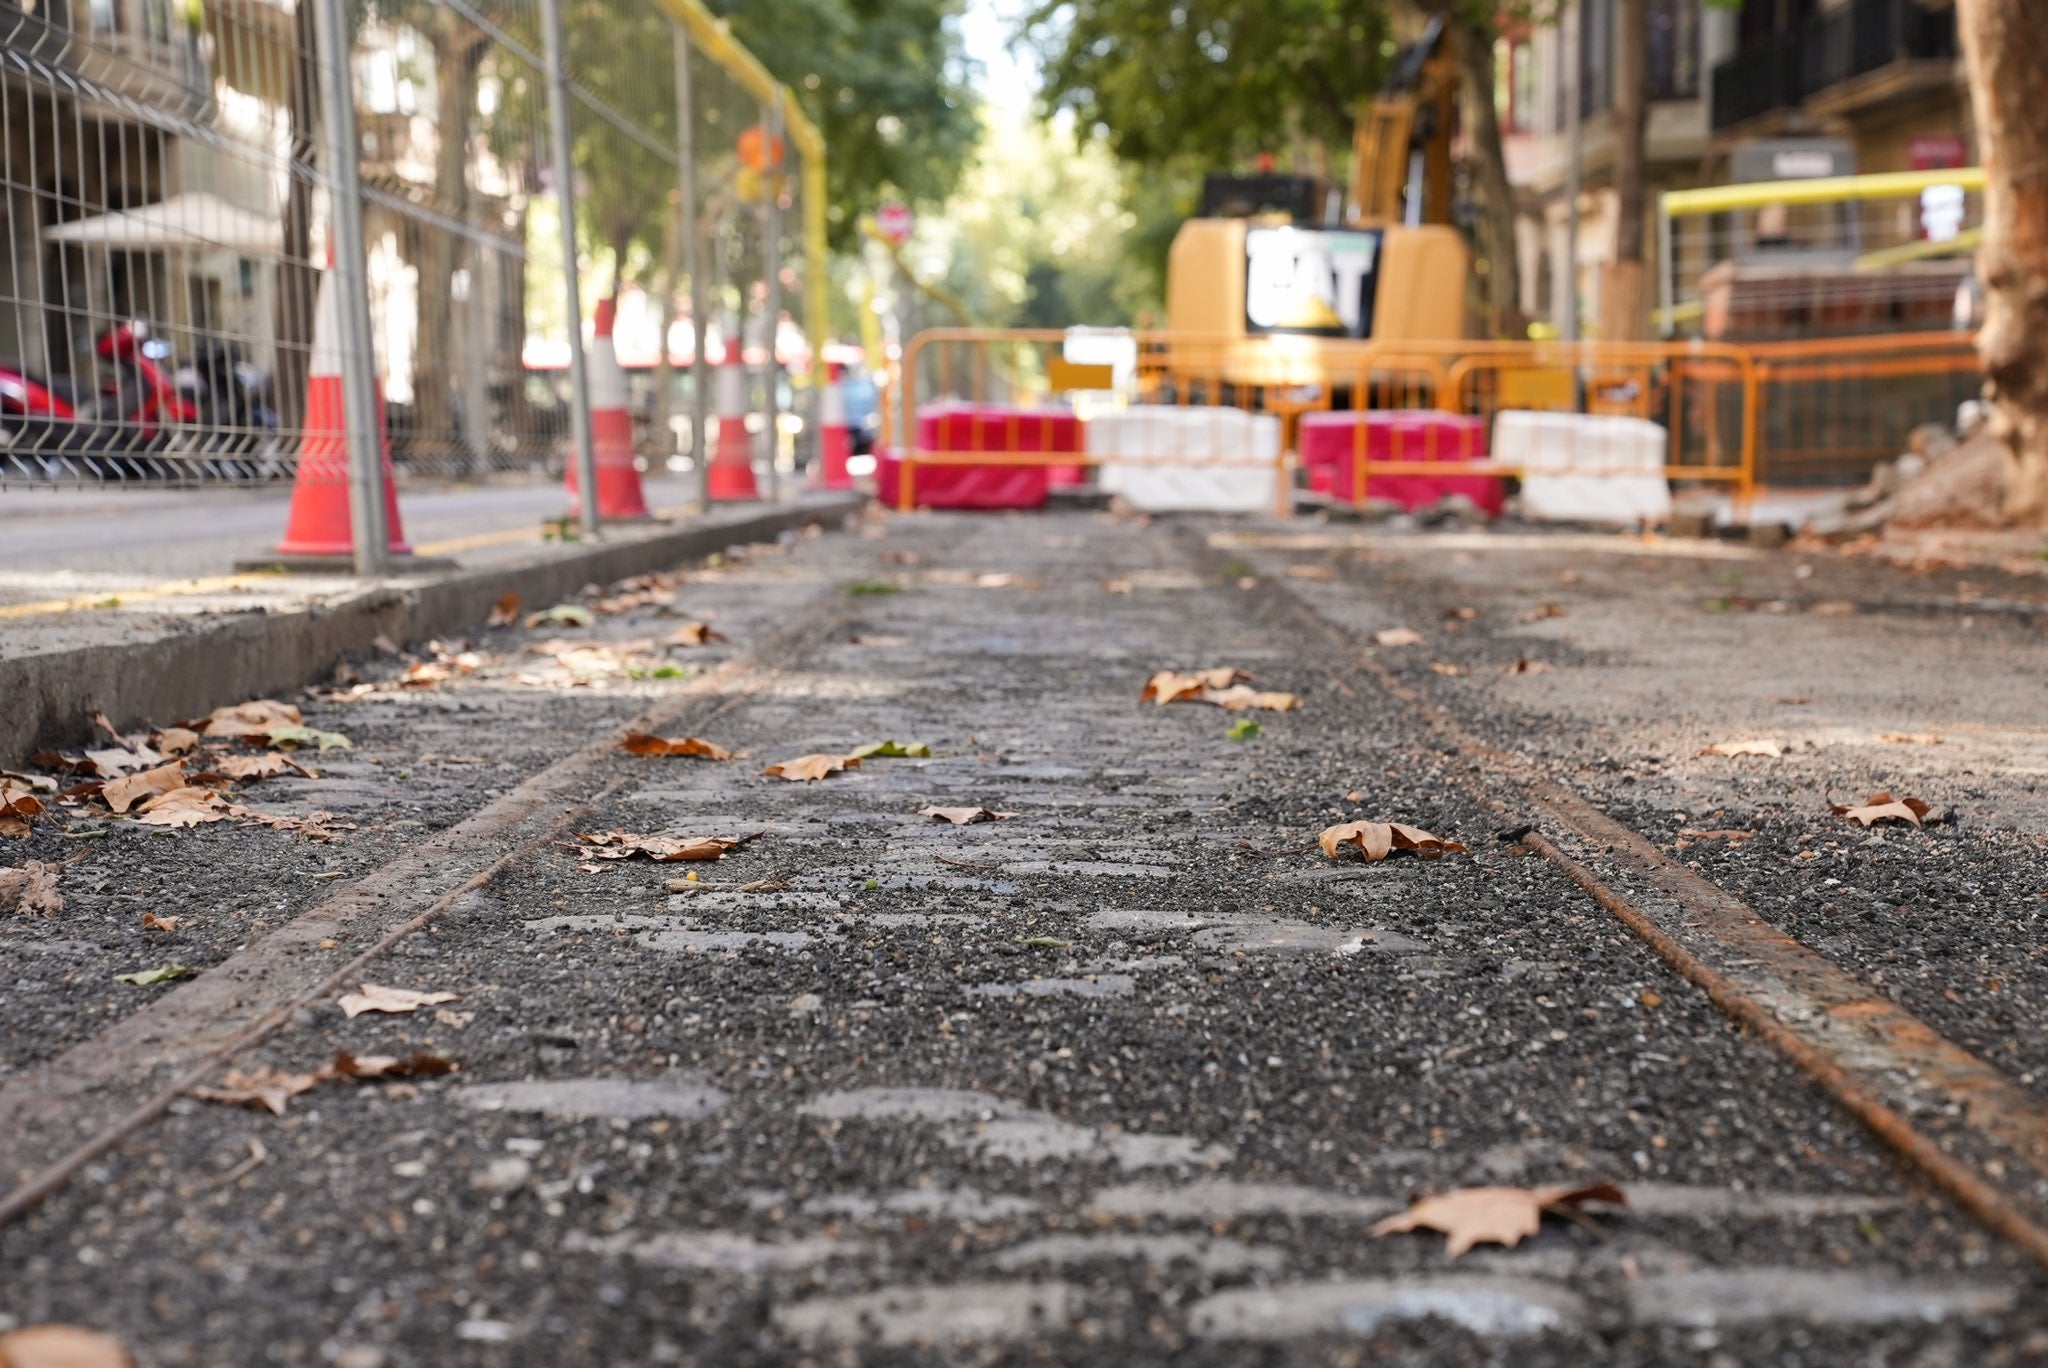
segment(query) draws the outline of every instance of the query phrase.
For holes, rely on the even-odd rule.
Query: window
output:
[[[1700,23],[1699,0],[1653,0],[1647,16],[1647,67],[1648,95],[1651,100],[1691,100],[1700,95]]]
[[[1537,67],[1535,50],[1526,33],[1499,40],[1496,45],[1495,60],[1496,105],[1504,133],[1515,134],[1536,131],[1538,110]]]

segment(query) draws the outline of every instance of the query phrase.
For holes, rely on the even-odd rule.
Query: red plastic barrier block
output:
[[[1043,508],[1048,500],[1050,481],[1047,466],[980,466],[919,464],[914,471],[911,506],[938,509],[1006,510]],[[889,508],[901,507],[902,460],[895,452],[878,452],[876,474],[879,500]]]
[[[1426,410],[1305,413],[1300,422],[1301,457],[1309,472],[1311,488],[1349,502],[1354,496],[1358,434],[1363,428],[1366,454],[1373,461],[1425,461],[1464,462],[1488,459],[1486,424],[1480,418]],[[1448,495],[1462,495],[1492,517],[1504,509],[1505,482],[1496,476],[1373,474],[1367,483],[1368,497],[1395,501],[1410,510],[1431,505]]]
[[[927,451],[972,451],[1056,453],[1079,453],[1082,449],[1081,424],[1073,413],[1060,409],[948,402],[926,405],[919,409],[917,431],[918,448]]]

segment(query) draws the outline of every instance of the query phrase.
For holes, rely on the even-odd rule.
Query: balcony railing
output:
[[[1835,87],[1903,61],[1954,61],[1958,50],[1953,10],[1929,10],[1916,0],[1853,0],[1848,6],[1809,18],[1800,28],[1773,34],[1717,65],[1713,74],[1713,126],[1717,132],[1777,109],[1792,108]]]

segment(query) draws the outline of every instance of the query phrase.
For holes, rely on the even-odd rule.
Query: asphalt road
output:
[[[312,779],[265,779],[241,800],[275,816],[330,812],[326,842],[234,819],[175,833],[61,817],[6,852],[65,859],[63,914],[0,920],[0,1123],[19,1137],[0,1180],[22,1182],[276,1010],[282,1023],[235,1061],[307,1071],[336,1055],[445,1054],[460,1072],[398,1083],[326,1083],[275,1115],[182,1097],[0,1232],[0,1317],[98,1325],[152,1364],[1727,1364],[2029,1364],[2048,1356],[2039,1266],[1965,1212],[1530,846],[1496,837],[1523,781],[1447,741],[1444,717],[1591,801],[2033,1092],[2044,982],[2031,972],[2041,886],[2039,630],[2026,583],[1971,584],[1838,560],[1550,540],[1406,538],[1328,529],[1153,524],[1072,516],[897,518],[691,570],[672,604],[601,617],[585,636],[661,640],[681,615],[709,618],[731,641],[572,685],[527,647],[572,631],[480,635],[481,668],[444,684],[307,703],[309,722],[353,737]],[[1452,1259],[1438,1235],[1369,1233],[1414,1196],[1466,1185],[1619,1183],[1630,1202]],[[1137,701],[1153,670],[1229,665],[1304,700],[1245,735],[1220,708]],[[1408,821],[1470,848],[1435,861],[1331,862],[1312,846],[1323,826],[1364,817]],[[346,1018],[322,982],[417,915],[446,907],[356,972],[370,983],[460,994],[438,1010]],[[755,837],[713,864],[592,860],[574,832]],[[1953,825],[1863,833],[1821,802],[1886,783],[1959,811]],[[800,785],[761,775],[767,762],[894,738],[932,747]],[[741,761],[641,759],[612,745],[640,714],[748,755]],[[2036,1175],[1975,1157],[1969,1116],[1912,1115],[2030,1212]],[[186,983],[134,989],[111,976],[174,960],[201,971]],[[1786,743],[1779,760],[1697,754],[1754,732]],[[917,815],[933,803],[1015,814],[959,828]]]

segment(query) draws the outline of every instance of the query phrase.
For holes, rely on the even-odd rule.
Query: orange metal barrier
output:
[[[1749,345],[1695,341],[1625,343],[1476,341],[1367,343],[1284,337],[1253,339],[1139,331],[1118,334],[1127,360],[1118,366],[1068,361],[1064,331],[950,328],[922,332],[905,349],[886,421],[904,465],[901,502],[913,500],[910,473],[919,465],[1102,466],[1099,452],[1034,450],[1020,428],[1008,432],[1000,450],[927,449],[919,444],[916,414],[930,400],[1026,405],[1064,396],[1082,420],[1134,406],[1237,411],[1277,419],[1281,439],[1273,455],[1244,451],[1191,456],[1185,446],[1114,453],[1114,460],[1170,466],[1272,467],[1279,515],[1290,513],[1302,417],[1330,411],[1428,409],[1480,418],[1490,432],[1501,412],[1530,411],[1642,419],[1662,428],[1663,461],[1647,469],[1670,481],[1722,484],[1746,500],[1759,483],[1866,476],[1871,461],[1900,451],[1912,425],[1953,415],[1954,401],[1976,391],[1976,361],[1968,337],[1958,334],[1897,335]],[[1353,430],[1351,497],[1362,503],[1375,475],[1523,477],[1529,469],[1522,452],[1446,461],[1435,448],[1374,457],[1363,425]],[[1573,462],[1570,474],[1620,473]]]

